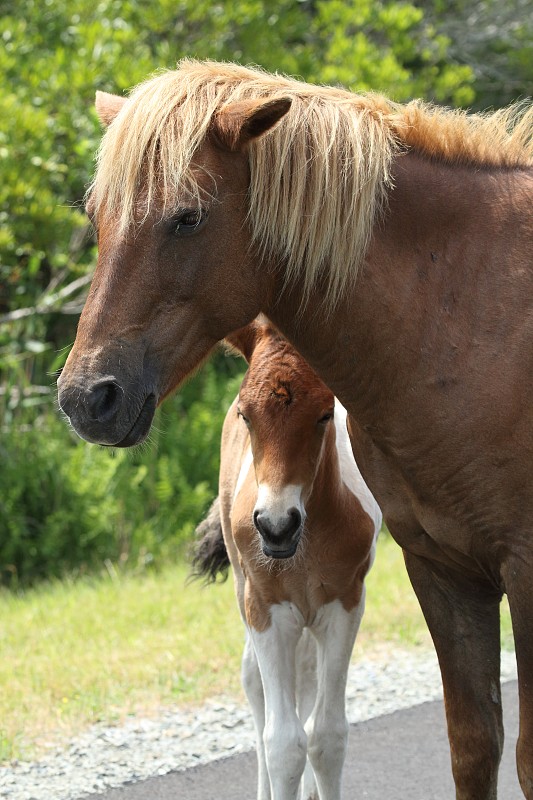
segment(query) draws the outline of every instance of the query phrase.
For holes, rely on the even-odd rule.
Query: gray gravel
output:
[[[220,698],[201,707],[185,711],[164,709],[156,719],[133,719],[119,727],[94,726],[63,749],[54,752],[37,762],[15,762],[0,769],[0,797],[12,800],[73,800],[130,782],[186,768],[252,749],[254,745],[253,725],[248,707],[226,698]],[[440,678],[435,656],[431,653],[416,653],[390,649],[382,658],[361,660],[351,667],[347,693],[348,718],[350,722],[358,722],[442,697]],[[502,653],[502,680],[506,681],[517,678],[514,653]]]

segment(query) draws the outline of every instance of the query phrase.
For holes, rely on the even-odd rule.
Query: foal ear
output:
[[[242,151],[251,140],[261,136],[269,130],[289,111],[292,100],[286,96],[278,99],[268,100],[245,100],[232,103],[221,110],[214,119],[213,132],[215,137],[224,148],[233,151]]]
[[[226,336],[225,342],[240,353],[245,359],[249,363],[256,345],[258,329],[256,323],[253,322],[248,325]]]
[[[102,123],[107,126],[112,122],[127,101],[127,99],[123,97],[105,92],[100,91],[96,91],[95,107],[99,118]]]

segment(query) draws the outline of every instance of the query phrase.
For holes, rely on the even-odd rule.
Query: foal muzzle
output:
[[[303,521],[302,514],[298,508],[294,507],[289,508],[282,516],[272,516],[267,509],[261,509],[255,508],[253,516],[254,525],[261,536],[261,544],[264,554],[270,558],[281,559],[292,557],[296,552],[303,528]]]

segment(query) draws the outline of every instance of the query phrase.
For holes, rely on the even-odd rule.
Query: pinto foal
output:
[[[302,358],[270,325],[254,322],[227,339],[250,363],[238,396],[226,416],[222,437],[219,501],[209,515],[220,521],[227,552],[232,565],[237,598],[247,633],[242,665],[243,685],[252,708],[257,735],[259,800],[339,799],[348,728],[345,711],[345,689],[350,658],[364,608],[364,578],[373,561],[376,537],[381,524],[381,513],[355,464],[346,428],[346,412]],[[217,573],[209,559],[207,539],[220,555],[221,530],[210,531],[208,517],[204,539],[200,544],[195,561],[198,574]]]

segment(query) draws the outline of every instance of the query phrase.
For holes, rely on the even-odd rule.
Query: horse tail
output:
[[[220,513],[220,503],[218,495],[211,505],[205,519],[199,523],[195,531],[197,541],[194,546],[192,555],[190,579],[204,579],[205,584],[215,583],[220,574],[222,582],[227,579],[230,562],[223,537]]]

